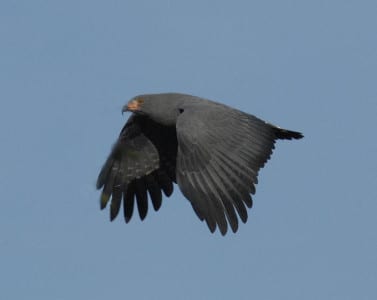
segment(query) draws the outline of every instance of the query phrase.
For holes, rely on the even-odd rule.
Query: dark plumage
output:
[[[303,137],[301,133],[280,128],[259,119],[254,116],[209,100],[184,94],[169,93],[163,94],[140,95],[130,100],[123,110],[132,112],[99,175],[96,189],[102,188],[101,209],[105,208],[111,198],[110,219],[112,220],[118,215],[122,201],[126,223],[130,221],[136,203],[141,220],[146,217],[148,209],[148,197],[156,211],[160,208],[163,194],[168,197],[173,193],[173,184],[177,183],[183,194],[188,199],[199,218],[206,222],[211,232],[215,231],[217,226],[224,236],[229,225],[234,233],[238,228],[238,216],[244,224],[248,219],[247,208],[252,208],[252,199],[250,195],[255,193],[258,172],[270,157],[276,139],[299,139]]]

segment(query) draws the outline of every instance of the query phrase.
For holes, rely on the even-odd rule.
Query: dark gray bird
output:
[[[167,93],[135,96],[124,106],[123,110],[132,112],[99,175],[97,183],[97,189],[103,188],[100,201],[101,209],[104,209],[111,198],[110,211],[110,219],[113,220],[118,214],[123,200],[125,223],[130,222],[136,202],[141,221],[146,217],[148,209],[148,194],[155,211],[160,208],[162,201],[162,193],[168,197],[172,194],[174,182],[178,185],[183,194],[190,202],[199,219],[206,222],[212,233],[218,227],[221,233],[225,236],[229,224],[234,233],[238,228],[238,217],[245,223],[248,217],[246,206],[252,208],[252,199],[250,195],[255,193],[255,185],[258,181],[258,172],[270,157],[276,140],[281,139],[299,139],[303,137],[301,133],[280,128],[261,120],[254,116],[213,101],[185,94]]]

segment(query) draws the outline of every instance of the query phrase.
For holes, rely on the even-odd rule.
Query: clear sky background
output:
[[[7,299],[309,299],[377,299],[377,144],[376,140],[377,112],[377,2],[360,0],[272,1],[79,1],[2,1],[0,5],[0,164],[1,207],[0,212],[0,299]],[[301,131],[306,135],[302,141],[279,141],[273,156],[261,173],[248,223],[241,225],[238,234],[211,234],[204,223],[200,222],[177,188],[172,198],[165,199],[159,213],[150,212],[143,223],[136,217],[127,226],[121,217],[110,224],[108,211],[99,211],[99,193],[94,186],[98,172],[128,115],[121,116],[121,107],[135,94],[168,91],[184,92],[216,100],[243,110],[286,128]]]

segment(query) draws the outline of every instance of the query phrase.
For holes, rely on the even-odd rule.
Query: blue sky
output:
[[[166,1],[4,1],[0,2],[0,121],[1,151],[0,188],[2,195],[0,218],[0,299],[318,299],[377,299],[377,161],[376,122],[377,108],[377,5],[375,1]],[[177,189],[172,197],[164,200],[160,212],[150,212],[144,223],[135,218],[127,226],[121,218],[110,224],[108,211],[99,211],[99,195],[94,186],[98,172],[127,117],[120,112],[123,104],[135,94],[168,91],[183,92],[214,99],[256,115],[280,126],[304,132],[305,140],[278,143],[272,159],[261,172],[248,223],[241,226],[237,234],[210,234],[206,226],[198,220],[190,206]]]

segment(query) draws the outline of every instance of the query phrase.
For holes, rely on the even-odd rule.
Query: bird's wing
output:
[[[250,194],[255,194],[255,186],[259,169],[263,166],[270,156],[274,147],[275,135],[273,126],[253,116],[222,106],[203,105],[186,108],[178,118],[176,126],[178,143],[177,166],[177,182],[184,195],[189,199],[195,212],[201,220],[205,220],[212,233],[218,226],[222,234],[226,234],[228,222],[235,233],[238,228],[238,220],[236,210],[242,222],[246,222],[248,216],[246,207],[252,207],[252,200]]]
[[[101,170],[97,182],[97,189],[103,188],[100,201],[101,209],[105,208],[111,197],[110,214],[111,221],[118,215],[123,198],[123,204],[125,221],[128,222],[132,217],[135,200],[136,200],[140,217],[143,221],[147,213],[148,207],[148,194],[156,211],[160,208],[162,200],[162,191],[167,196],[171,195],[173,191],[173,183],[175,180],[176,146],[176,141],[175,128],[167,128],[141,116],[132,115],[122,130],[107,160]]]

